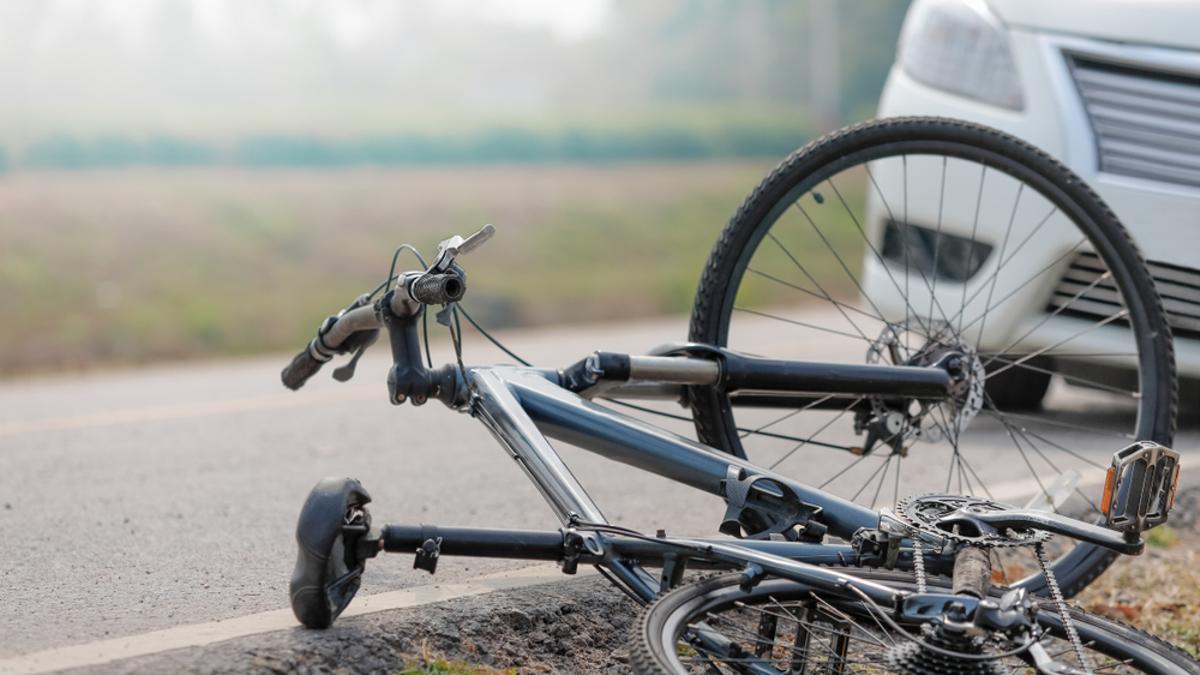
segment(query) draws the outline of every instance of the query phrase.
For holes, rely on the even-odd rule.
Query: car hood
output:
[[[1005,23],[1015,28],[1022,28],[1127,42],[1200,50],[1200,3],[1193,0],[1089,0],[1085,3],[1074,0],[987,0],[988,4]]]

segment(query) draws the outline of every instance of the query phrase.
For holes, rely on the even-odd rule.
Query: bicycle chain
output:
[[[923,546],[921,542],[917,537],[912,540],[914,574],[917,586],[917,593],[927,593],[927,588],[926,572],[925,570]]]
[[[937,525],[938,519],[960,510],[1003,510],[1011,507],[989,500],[966,496],[929,494],[902,498],[896,505],[895,516],[916,532],[926,532],[958,544],[985,549],[1023,547],[1032,547],[1067,635],[1084,673],[1091,675],[1092,670],[1085,656],[1083,645],[1070,614],[1067,603],[1047,558],[1045,543],[1051,534],[1041,530],[1018,530],[1010,527],[1002,531],[983,531],[977,536],[966,536],[955,530],[947,530]],[[912,538],[913,566],[918,592],[925,593],[927,587],[923,544],[917,536]]]
[[[1080,665],[1084,672],[1091,675],[1092,669],[1085,658],[1083,645],[1069,613],[1068,606],[1046,557],[1044,544],[1040,542],[1034,545],[1034,550],[1052,597],[1063,623],[1064,629],[1079,660]]]

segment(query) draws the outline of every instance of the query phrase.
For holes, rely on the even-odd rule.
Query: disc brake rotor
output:
[[[934,443],[944,440],[948,434],[958,435],[966,428],[983,407],[986,371],[974,348],[954,335],[944,335],[940,328],[932,338],[926,338],[910,328],[907,322],[888,324],[868,348],[865,361],[869,364],[885,364],[924,367],[944,367],[952,373],[950,396],[944,401],[929,404],[919,403],[919,410],[898,411],[888,407],[879,397],[870,399],[873,417],[883,420],[887,433],[896,435],[905,446],[916,440]],[[905,335],[910,338],[918,335],[923,345],[909,356],[902,353],[910,350],[902,340]]]

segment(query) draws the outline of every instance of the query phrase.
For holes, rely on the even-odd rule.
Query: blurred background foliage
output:
[[[865,1],[701,0],[473,3],[465,0],[264,0],[248,4],[229,0],[6,0],[0,11],[0,196],[0,374],[293,348],[309,337],[322,315],[378,281],[395,246],[408,240],[429,250],[440,238],[493,221],[501,234],[471,265],[473,311],[492,325],[521,325],[687,312],[705,254],[739,202],[773,164],[818,132],[872,115],[907,4],[902,0]]]

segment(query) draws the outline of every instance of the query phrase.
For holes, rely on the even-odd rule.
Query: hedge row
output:
[[[639,129],[607,130],[576,128],[548,131],[508,127],[490,128],[456,135],[444,134],[401,133],[353,137],[341,139],[307,135],[264,134],[247,136],[226,144],[169,136],[142,138],[123,136],[83,137],[60,135],[43,138],[10,155],[7,164],[10,168],[79,169],[155,166],[331,167],[365,165],[424,165],[513,162],[526,163],[577,162],[636,160],[666,160],[785,155],[809,137],[809,130],[798,124],[791,126],[731,126],[709,129],[659,127]],[[6,166],[4,151],[0,148],[0,171]]]

